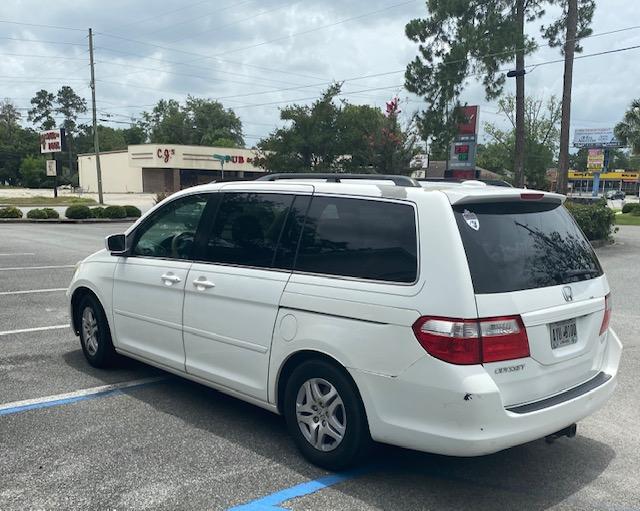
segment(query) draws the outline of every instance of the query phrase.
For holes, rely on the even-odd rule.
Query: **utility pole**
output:
[[[577,0],[568,0],[567,21],[566,38],[564,48],[564,54],[565,58],[561,118],[559,159],[558,168],[557,193],[567,194],[567,189],[569,158],[569,148],[572,84],[573,66],[577,31],[578,11]]]
[[[515,143],[514,168],[515,172],[515,183],[516,187],[524,187],[525,130],[525,71],[524,67],[525,63],[525,41],[524,32],[525,10],[525,0],[516,0],[516,18],[518,38],[516,52],[516,96]]]
[[[93,50],[93,38],[92,29],[89,27],[89,45],[90,61],[91,77],[92,105],[93,126],[94,138],[94,147],[96,163],[97,180],[99,204],[104,204],[103,198],[102,181],[99,148],[99,141],[97,125],[96,100],[95,85],[94,57]]]

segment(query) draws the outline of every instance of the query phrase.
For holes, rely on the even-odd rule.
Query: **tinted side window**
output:
[[[295,269],[301,271],[395,282],[415,282],[417,275],[417,240],[414,208],[410,205],[382,201],[327,197],[313,197],[303,233]]]
[[[136,241],[132,251],[133,255],[149,257],[156,257],[182,259],[191,259],[195,235],[202,214],[207,202],[207,196],[195,195],[175,200],[167,204],[155,213],[152,218],[143,225],[136,235]]]
[[[295,197],[294,195],[257,193],[224,193],[212,229],[206,244],[203,259],[207,261],[258,267],[272,267],[277,246],[287,221],[287,215]]]

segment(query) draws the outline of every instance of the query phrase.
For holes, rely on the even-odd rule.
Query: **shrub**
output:
[[[43,208],[43,211],[47,214],[46,218],[51,219],[58,219],[60,216],[58,212],[55,209],[51,208]]]
[[[91,212],[88,206],[84,205],[73,205],[69,206],[65,212],[65,216],[70,219],[85,219],[91,217]]]
[[[103,214],[104,218],[119,219],[127,217],[127,213],[125,208],[121,206],[107,206],[104,210]]]
[[[104,212],[105,208],[101,206],[90,208],[91,218],[104,218]]]
[[[47,213],[42,209],[32,209],[27,212],[27,218],[34,219],[46,219],[47,217]]]
[[[626,203],[623,207],[622,209],[622,213],[632,213],[636,210],[640,210],[640,203]]]
[[[9,206],[9,207],[0,208],[0,218],[22,218],[23,214],[21,210],[13,206]]]
[[[142,214],[140,209],[134,206],[130,205],[125,205],[124,207],[126,212],[126,216],[130,218],[139,218]]]
[[[156,205],[161,202],[171,194],[167,192],[157,192],[154,199],[154,204],[156,204]]]
[[[631,215],[634,216],[640,216],[640,207],[638,207],[631,210]]]
[[[615,213],[611,209],[607,207],[605,201],[599,201],[593,204],[578,204],[570,202],[565,203],[566,207],[571,213],[582,230],[590,241],[597,240],[605,240],[610,239],[614,228],[615,220]]]

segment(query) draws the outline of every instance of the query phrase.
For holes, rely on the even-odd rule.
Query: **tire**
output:
[[[91,295],[87,295],[80,300],[77,311],[78,324],[81,347],[85,357],[91,366],[98,368],[106,368],[114,364],[117,356],[113,346],[109,326],[103,308],[95,297]]]
[[[304,362],[293,371],[286,384],[284,400],[284,414],[289,432],[303,456],[316,465],[331,470],[341,470],[362,461],[370,449],[371,439],[364,407],[356,387],[341,368],[322,360],[309,360]]]

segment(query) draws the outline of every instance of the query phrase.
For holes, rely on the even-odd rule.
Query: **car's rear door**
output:
[[[605,297],[610,290],[594,251],[566,209],[557,201],[545,201],[540,193],[535,200],[509,200],[454,205],[454,212],[467,257],[475,292],[478,318],[521,316],[529,340],[530,358],[488,363],[485,367],[500,389],[506,406],[529,402],[550,396],[598,376],[606,346],[606,334],[601,335],[605,309]]]

